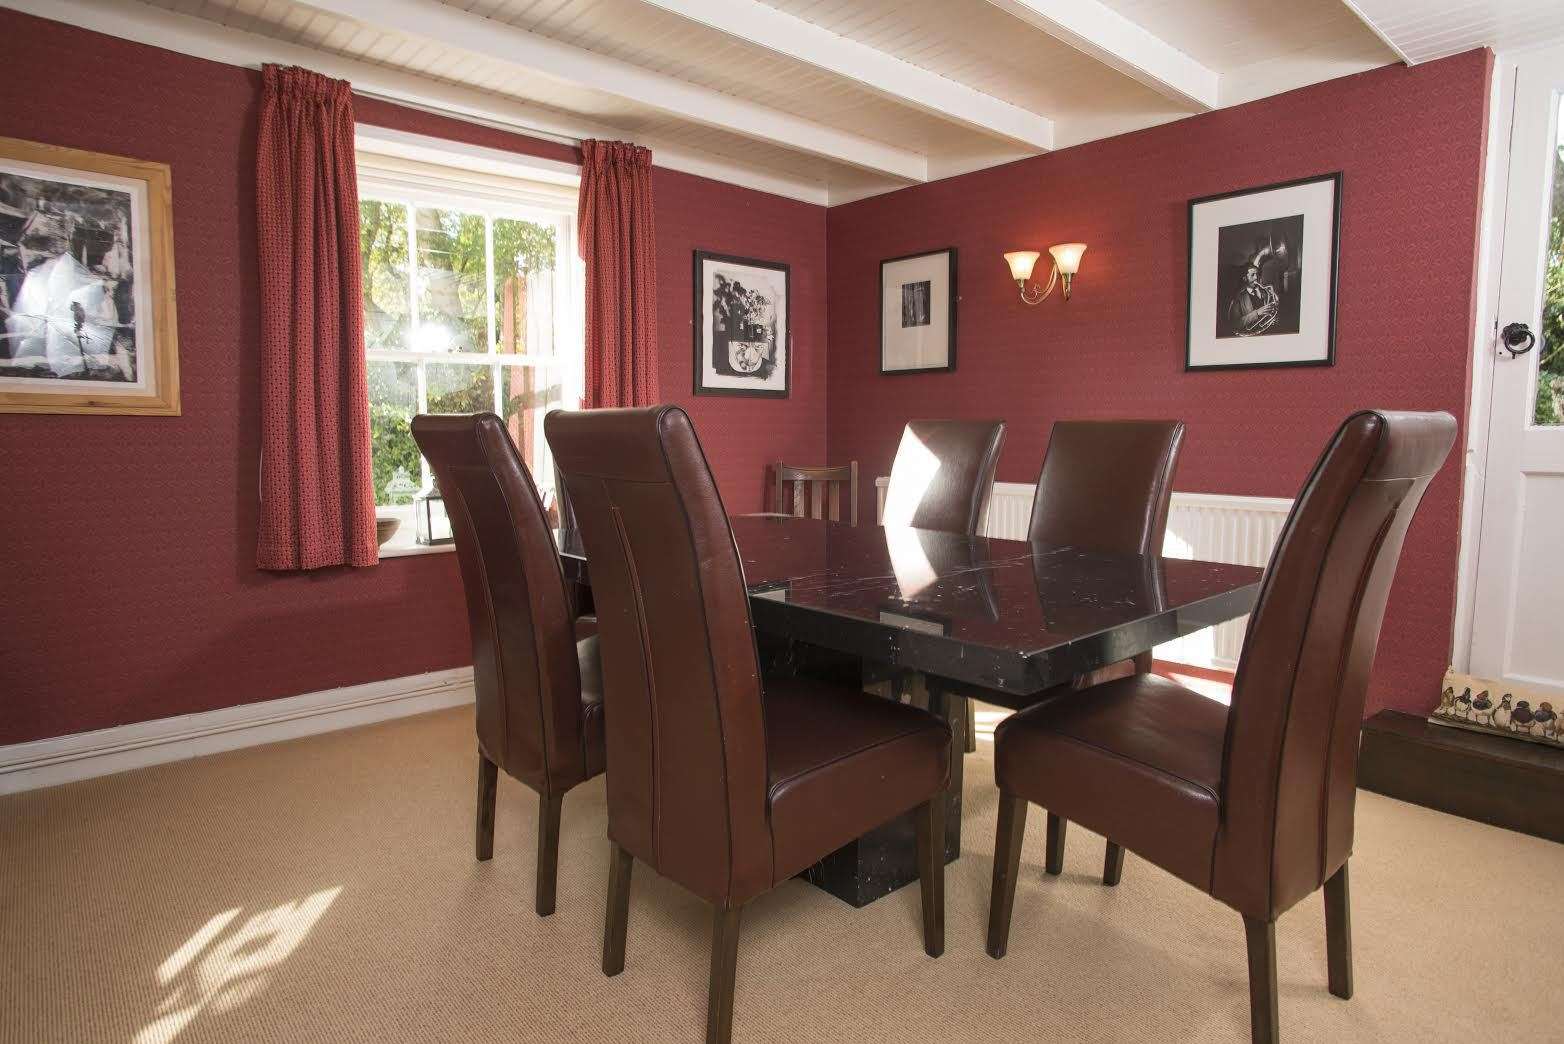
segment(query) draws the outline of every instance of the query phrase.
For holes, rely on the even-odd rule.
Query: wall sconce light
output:
[[[1046,287],[1039,292],[1035,286],[1028,288],[1028,283],[1041,253],[1034,251],[1013,251],[1004,254],[1012,275],[1021,291],[1021,300],[1028,305],[1036,305],[1048,297],[1062,277],[1062,296],[1067,301],[1070,296],[1073,277],[1078,271],[1081,258],[1087,247],[1085,243],[1063,243],[1048,247],[1053,259],[1052,271]]]

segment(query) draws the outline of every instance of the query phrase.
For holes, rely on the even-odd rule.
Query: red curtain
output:
[[[585,408],[649,405],[658,402],[655,234],[650,150],[623,142],[584,141],[578,209],[578,239],[586,277],[585,373]]]
[[[256,153],[261,297],[261,394],[262,416],[261,507],[257,560],[262,569],[304,570],[337,565],[369,566],[378,562],[363,335],[358,201],[354,152],[354,119],[350,85],[300,68],[263,67],[263,100]]]

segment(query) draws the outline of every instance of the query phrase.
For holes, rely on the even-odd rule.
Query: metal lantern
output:
[[[417,494],[413,503],[416,532],[415,538],[418,545],[427,546],[450,544],[454,542],[451,524],[438,487],[431,487]]]

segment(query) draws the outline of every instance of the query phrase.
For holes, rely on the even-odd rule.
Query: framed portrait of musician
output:
[[[1321,366],[1333,366],[1342,174],[1336,173],[1194,199],[1188,205],[1189,264],[1186,370]]]

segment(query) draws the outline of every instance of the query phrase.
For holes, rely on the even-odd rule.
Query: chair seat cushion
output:
[[[947,724],[928,712],[845,687],[805,679],[767,680],[764,695],[770,820],[773,846],[773,883],[786,880],[857,837],[941,793],[949,783],[952,732]]]
[[[1220,780],[1228,708],[1193,691],[1153,675],[1137,675],[1059,697],[1006,719],[996,731],[996,781],[1000,788],[1103,835],[1204,890],[1210,891],[1212,855],[1220,816]]]
[[[602,772],[606,765],[603,702],[603,685],[598,636],[594,633],[577,642],[577,650],[581,688],[582,722],[581,731],[586,778],[590,778]]]

